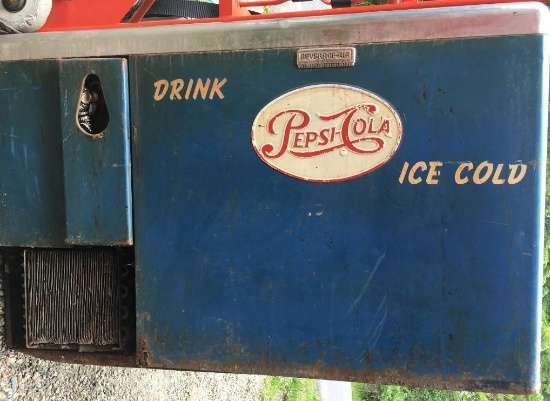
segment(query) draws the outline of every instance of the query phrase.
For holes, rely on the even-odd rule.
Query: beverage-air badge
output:
[[[366,174],[383,165],[391,159],[399,147],[402,135],[402,125],[398,114],[388,102],[373,93],[357,87],[334,84],[323,84],[299,88],[282,95],[265,106],[256,117],[252,129],[252,141],[255,151],[262,160],[273,168],[285,174],[299,179],[316,182],[334,182],[348,180]]]

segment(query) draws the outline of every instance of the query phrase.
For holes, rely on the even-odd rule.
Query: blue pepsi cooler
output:
[[[539,3],[511,3],[384,12],[358,13],[235,22],[12,36],[0,44],[0,234],[5,263],[23,270],[25,318],[12,311],[11,327],[26,326],[19,349],[50,359],[62,354],[72,360],[111,358],[113,364],[173,369],[267,374],[491,392],[532,393],[539,389],[542,266],[548,90],[548,9]],[[62,324],[52,328],[41,320],[52,301],[86,328],[85,316],[100,314],[92,340],[77,329],[69,334]],[[90,298],[79,309],[66,306],[75,290],[59,289],[55,301],[43,282],[66,282],[74,274],[90,282]]]

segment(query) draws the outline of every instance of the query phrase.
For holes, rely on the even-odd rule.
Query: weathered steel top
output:
[[[540,3],[512,3],[469,6],[356,14],[223,23],[214,23],[81,31],[5,35],[0,40],[0,61],[129,55],[278,48],[319,45],[320,41],[326,45],[362,43],[384,43],[388,42],[533,34],[539,33],[546,34],[550,31],[548,8]]]

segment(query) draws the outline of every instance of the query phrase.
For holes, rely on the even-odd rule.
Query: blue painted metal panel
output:
[[[357,64],[354,68],[303,70],[295,68],[295,49],[226,53],[131,57],[131,85],[134,132],[134,165],[138,351],[142,365],[153,367],[267,373],[525,393],[537,388],[539,377],[542,230],[546,144],[547,57],[542,36],[520,36],[357,46]],[[388,101],[402,118],[403,136],[399,150],[383,167],[350,181],[322,184],[289,177],[266,165],[253,150],[249,131],[258,112],[275,98],[294,89],[322,83],[344,84],[372,91]],[[199,80],[217,82],[217,90],[185,92]]]
[[[132,223],[130,161],[129,116],[127,73],[127,63],[125,59],[74,59],[60,61],[60,78],[62,116],[64,177],[67,233],[66,243],[80,245],[132,245]],[[105,131],[97,135],[88,135],[77,125],[77,113],[84,80],[90,74],[96,75],[100,81],[108,110],[109,122]]]
[[[65,219],[63,177],[63,163],[59,98],[58,65],[57,61],[25,62],[1,62],[0,72],[0,156],[0,244],[7,246],[59,246],[64,244],[65,234]]]

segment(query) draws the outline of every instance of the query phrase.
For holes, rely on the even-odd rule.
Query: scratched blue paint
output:
[[[93,60],[5,62],[0,64],[0,202],[0,246],[39,246],[58,247],[70,244],[89,245],[132,244],[128,92],[126,60]],[[91,139],[76,128],[76,110],[84,77],[92,71],[100,75],[106,87],[104,92],[111,111],[110,124],[102,139]]]
[[[360,381],[369,380],[513,392],[534,391],[539,381],[542,231],[546,141],[547,68],[542,36],[529,36],[382,44],[357,46],[357,64],[354,68],[299,70],[295,67],[295,49],[206,54],[138,56],[130,58],[134,174],[138,352],[146,350],[146,366],[186,369],[206,369],[324,377]],[[399,151],[386,165],[355,180],[329,184],[310,183],[280,174],[262,161],[253,150],[250,135],[251,124],[262,107],[289,90],[321,83],[338,83],[370,90],[390,102],[403,120],[403,138]],[[516,185],[474,184],[457,185],[454,178],[458,165],[470,161],[476,166],[485,161],[504,165],[506,178],[509,164],[526,164],[525,177]],[[222,98],[169,100],[170,91],[158,102],[153,97],[157,80],[226,78]],[[404,163],[442,161],[437,185],[398,182]]]
[[[60,79],[62,116],[64,177],[67,233],[66,243],[78,245],[99,245],[132,244],[132,229],[130,137],[127,72],[127,63],[125,59],[75,59],[60,61]],[[105,131],[95,136],[86,135],[76,124],[76,114],[79,103],[82,83],[89,73],[99,76],[109,114],[109,123]]]
[[[0,90],[0,244],[6,246],[59,246],[64,244],[65,230],[62,147],[59,97],[58,66],[57,61],[25,62],[1,62]]]

